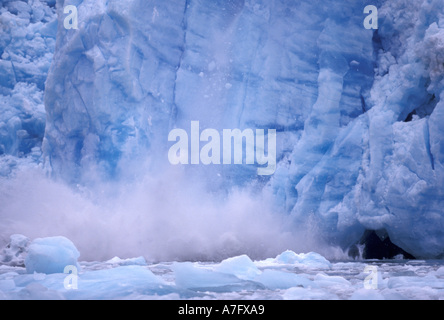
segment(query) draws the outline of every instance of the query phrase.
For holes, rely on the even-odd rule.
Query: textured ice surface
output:
[[[66,267],[71,266],[78,267],[78,259],[80,254],[74,244],[69,240],[63,237],[52,237],[50,238],[45,238],[35,239],[29,246],[25,262],[26,269],[28,273],[41,273],[46,274],[59,273],[63,273]]]
[[[332,264],[322,256],[316,253],[312,252],[305,254],[297,254],[294,252],[289,250],[277,256],[272,262],[279,264],[288,264],[297,266],[300,265],[304,267],[308,267],[320,269],[330,269]]]
[[[21,161],[25,166],[39,161],[41,154],[41,147],[44,135],[46,118],[43,97],[47,75],[54,52],[57,27],[57,18],[55,14],[54,5],[51,1],[3,1],[0,5],[0,111],[0,156],[7,155],[21,158],[30,157],[32,161]],[[9,175],[15,167],[12,160],[8,161],[0,158],[0,176]]]
[[[24,266],[24,261],[28,251],[28,247],[31,241],[26,237],[22,235],[12,235],[9,242],[5,248],[0,252],[0,264],[4,265],[13,266]]]
[[[224,273],[230,273],[241,279],[247,280],[251,280],[255,278],[260,272],[259,270],[253,262],[248,256],[245,255],[227,259],[221,262],[220,265],[215,268],[215,270]]]
[[[32,274],[24,267],[0,265],[0,299],[34,300],[125,299],[196,299],[277,300],[360,299],[378,300],[407,299],[442,299],[444,295],[444,272],[443,261],[394,260],[378,261],[328,261],[317,253],[303,254],[295,254],[287,251],[273,259],[254,261],[245,255],[230,258],[218,263],[190,262],[160,263],[156,264],[142,263],[140,258],[122,260],[117,257],[105,262],[79,262],[79,271],[75,288],[66,287],[66,279],[74,275],[55,270],[65,263],[75,263],[71,261],[53,261],[45,260],[45,270],[37,271]],[[29,251],[34,257],[30,259],[36,261],[35,251],[42,252],[41,246],[51,244],[52,248],[45,248],[45,252],[57,253],[57,257],[61,257],[70,250],[66,239],[45,238],[33,241]],[[369,276],[368,267],[376,270],[376,286],[370,288],[365,284]],[[324,265],[314,266],[311,259],[294,259],[307,256],[316,258],[317,262],[322,260],[329,264],[328,269]],[[37,258],[40,264],[43,260],[41,255]],[[35,248],[38,243],[39,250]]]

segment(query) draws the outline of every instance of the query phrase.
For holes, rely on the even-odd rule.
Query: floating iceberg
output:
[[[66,267],[73,266],[79,269],[78,260],[80,254],[74,244],[69,240],[64,237],[53,237],[49,238],[34,239],[29,246],[25,262],[26,269],[28,273],[40,273],[45,274],[60,273],[64,273]]]
[[[228,292],[244,290],[252,286],[256,289],[261,288],[261,285],[256,283],[240,279],[233,274],[225,273],[210,269],[188,262],[184,263],[175,263],[172,268],[174,272],[175,280],[175,284],[180,288],[190,289],[190,290],[203,292],[207,291],[216,292]]]
[[[261,272],[251,259],[245,255],[240,256],[227,259],[221,262],[214,270],[224,273],[232,274],[241,279],[246,280],[252,280],[258,276]]]
[[[307,254],[301,253],[303,254],[297,254],[291,250],[287,250],[287,251],[277,256],[274,260],[275,263],[285,264],[302,265],[306,267],[316,268],[323,269],[321,268],[330,269],[331,267],[331,263],[321,255],[313,252]]]

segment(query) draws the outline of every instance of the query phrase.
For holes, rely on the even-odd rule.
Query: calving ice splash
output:
[[[177,142],[170,147],[168,154],[169,162],[173,165],[197,165],[201,164],[206,165],[243,165],[241,164],[265,166],[257,168],[257,173],[261,176],[272,175],[276,172],[276,129],[269,129],[266,135],[264,129],[246,129],[242,131],[239,129],[224,129],[222,135],[222,142],[219,131],[212,129],[206,129],[200,132],[200,121],[191,121],[191,133],[189,138],[187,131],[183,129],[175,129],[171,131],[168,137],[168,142]],[[268,141],[267,153],[265,147],[265,138],[267,135]],[[207,143],[201,148],[201,142]],[[244,140],[245,142],[245,154],[244,151]]]

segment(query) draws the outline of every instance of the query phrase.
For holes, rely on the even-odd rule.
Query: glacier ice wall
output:
[[[70,180],[79,179],[82,173],[92,170],[113,177],[129,166],[125,159],[150,158],[157,168],[163,165],[168,144],[164,143],[169,131],[176,127],[189,129],[191,120],[200,120],[201,129],[274,128],[279,132],[279,158],[290,152],[304,130],[307,119],[317,121],[315,113],[323,114],[326,123],[335,123],[330,129],[340,128],[362,113],[362,102],[369,94],[373,79],[373,52],[372,33],[362,27],[363,16],[361,5],[356,3],[338,7],[335,2],[241,1],[177,1],[135,1],[127,4],[119,1],[98,2],[78,1],[80,30],[67,30],[59,23],[57,50],[49,77],[45,100],[48,113],[45,151],[55,172]],[[221,175],[240,181],[250,178],[252,170],[226,167],[217,169],[199,168],[215,176],[214,169]],[[64,2],[58,2],[59,19],[64,18],[62,11]],[[325,147],[331,142],[324,141]]]
[[[444,4],[443,0],[393,1],[325,1],[245,0],[215,1],[193,0],[151,1],[57,0],[58,24],[47,24],[50,30],[58,28],[54,55],[45,86],[46,127],[43,149],[45,161],[55,176],[70,182],[87,184],[97,178],[123,181],[146,174],[171,177],[167,156],[169,131],[174,128],[189,129],[190,121],[200,121],[201,129],[268,128],[278,130],[278,169],[270,179],[257,178],[250,166],[192,166],[185,168],[193,179],[202,180],[215,190],[258,180],[265,190],[272,193],[275,205],[289,214],[296,226],[310,228],[323,239],[346,248],[357,242],[366,229],[385,229],[394,243],[417,257],[431,258],[444,256],[443,212],[444,186],[442,137],[444,133],[441,127],[444,106],[442,101],[444,61]],[[375,31],[363,28],[363,8],[369,4],[379,7],[379,29]],[[78,7],[79,29],[65,30],[63,7],[69,4]],[[4,75],[1,81],[3,93],[9,94],[18,80]],[[25,79],[41,91],[43,82],[28,69]],[[14,130],[0,131],[0,144],[14,136]],[[11,74],[8,56],[2,55],[0,68]]]
[[[41,146],[44,135],[46,118],[43,97],[46,79],[55,47],[55,42],[57,27],[57,19],[54,8],[55,2],[47,1],[3,1],[0,5],[0,140],[0,176],[8,175],[20,162],[33,163],[41,157]]]
[[[385,229],[395,243],[418,257],[438,257],[443,255],[443,192],[442,149],[439,143],[442,129],[438,129],[443,105],[441,98],[443,79],[443,15],[444,3],[440,1],[388,1],[380,8],[380,28],[374,38],[376,59],[375,79],[367,103],[372,107],[345,127],[328,135],[329,147],[322,150],[318,145],[324,141],[316,135],[312,137],[305,128],[303,137],[290,156],[291,164],[285,167],[285,179],[289,179],[290,183],[285,195],[293,199],[295,204],[291,209],[296,218],[303,221],[309,213],[326,236],[347,246],[356,239],[362,228],[374,230]],[[278,180],[278,188],[284,184]]]

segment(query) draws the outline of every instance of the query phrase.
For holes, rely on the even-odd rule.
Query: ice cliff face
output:
[[[45,161],[55,175],[72,183],[86,182],[94,175],[114,179],[140,174],[134,164],[146,159],[149,165],[144,171],[161,174],[170,167],[167,159],[169,131],[175,128],[189,129],[191,121],[200,121],[202,129],[269,128],[278,130],[278,169],[269,180],[261,181],[274,196],[276,204],[291,214],[298,226],[313,227],[328,241],[346,248],[357,242],[366,229],[376,230],[385,229],[394,243],[417,257],[442,257],[444,253],[444,169],[443,128],[444,106],[442,100],[444,65],[444,0],[401,1],[265,1],[257,0],[209,1],[199,0],[146,1],[142,0],[127,1],[57,0],[58,27],[54,58],[45,84],[46,130],[43,148]],[[25,88],[43,89],[46,63],[40,72],[13,73],[14,56],[3,54],[0,67],[4,72],[0,77],[3,93],[12,97],[20,81]],[[209,182],[223,187],[258,179],[249,166],[200,166],[187,168],[193,172],[203,173]],[[0,152],[11,154],[18,153],[7,140],[17,132],[13,116],[0,118]],[[52,39],[52,32],[38,32],[38,19],[27,6],[16,18],[26,22],[19,30],[33,30],[38,41]],[[364,7],[370,4],[379,7],[379,31],[364,29]],[[65,5],[75,5],[78,10],[79,29],[64,29]],[[27,36],[10,31],[0,36],[2,41],[9,36],[25,40]],[[5,4],[1,17],[15,14]],[[14,1],[8,6],[25,6],[26,2]],[[56,27],[46,20],[45,31]],[[35,105],[41,105],[41,95],[37,95]],[[43,115],[41,109],[36,117],[41,123]],[[50,10],[52,3],[41,5]]]
[[[43,94],[47,75],[55,47],[57,20],[54,9],[55,1],[2,1],[0,8],[0,142],[0,176],[8,175],[20,160],[28,158],[33,162],[37,161],[41,155],[41,146],[45,129],[45,111],[43,101]]]
[[[396,244],[419,257],[435,257],[443,255],[442,216],[444,183],[442,167],[442,131],[438,125],[442,122],[443,54],[444,33],[442,28],[444,7],[443,1],[418,1],[414,3],[403,1],[389,1],[380,8],[380,28],[374,39],[376,59],[374,81],[370,94],[365,100],[366,111],[344,127],[333,130],[323,140],[318,137],[327,127],[317,127],[314,134],[309,134],[313,127],[307,123],[301,138],[289,158],[291,162],[282,168],[283,172],[273,183],[290,206],[292,213],[299,221],[305,221],[310,214],[327,237],[342,242],[345,246],[366,228],[374,230],[385,229]],[[345,94],[339,85],[338,94]],[[325,107],[327,103],[320,104]]]
[[[269,128],[279,130],[279,157],[282,158],[293,150],[306,126],[307,133],[314,124],[324,127],[321,131],[311,130],[319,139],[320,155],[327,149],[340,129],[363,112],[363,101],[368,98],[373,79],[373,33],[363,28],[363,5],[351,2],[339,7],[336,2],[240,1],[176,1],[157,2],[85,1],[77,3],[79,14],[79,30],[67,30],[59,23],[58,40],[54,63],[48,78],[46,97],[48,123],[45,148],[55,171],[70,179],[76,179],[88,168],[113,176],[121,172],[123,159],[137,156],[150,158],[158,166],[165,161],[167,132],[176,127],[189,129],[191,121],[199,119],[202,129]],[[241,181],[250,175],[247,170],[222,168],[223,173]],[[65,3],[59,2],[59,20],[67,16],[61,11]]]
[[[311,126],[306,126],[301,140],[293,151],[288,165],[282,167],[284,180],[273,181],[289,205],[294,216],[300,221],[306,221],[309,215],[326,236],[334,241],[338,240],[346,246],[365,228],[374,230],[385,229],[396,244],[419,257],[436,257],[442,255],[442,213],[443,183],[440,140],[441,132],[438,128],[442,106],[440,97],[442,92],[443,60],[442,52],[443,38],[442,23],[443,1],[430,1],[410,3],[390,1],[382,6],[380,13],[380,28],[374,40],[376,59],[375,78],[369,98],[364,100],[367,109],[371,108],[344,127],[327,135],[328,147],[323,149],[318,133],[323,132],[317,128],[314,138],[308,131]],[[285,192],[281,189],[283,185],[288,185]]]

